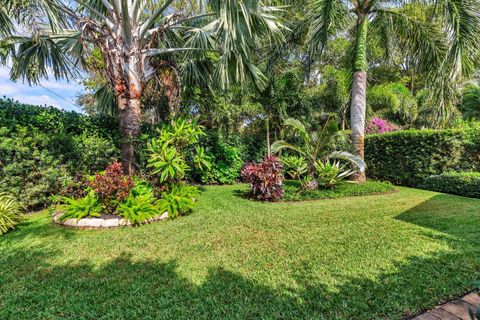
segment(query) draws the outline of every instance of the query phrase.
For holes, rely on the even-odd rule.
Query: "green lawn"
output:
[[[195,213],[179,219],[140,227],[110,230],[72,230],[52,225],[46,213],[33,215],[18,230],[0,238],[0,319],[309,319],[400,319],[468,290],[475,279],[480,279],[480,200],[471,199],[400,187],[398,193],[296,203],[257,203],[240,197],[244,186],[206,187]]]
[[[284,184],[285,195],[284,196],[284,201],[305,201],[319,199],[329,199],[346,197],[351,196],[361,196],[377,194],[383,194],[397,191],[396,190],[395,186],[388,182],[372,181],[368,181],[361,184],[350,182],[345,182],[340,184],[334,188],[330,189],[324,189],[320,188],[315,190],[305,190],[302,186],[302,181],[288,180]]]

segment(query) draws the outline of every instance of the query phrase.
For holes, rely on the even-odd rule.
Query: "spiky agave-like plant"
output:
[[[23,209],[20,203],[16,199],[16,198],[12,196],[5,193],[0,193],[0,235],[1,235],[12,229],[17,225],[20,220],[20,215]]]

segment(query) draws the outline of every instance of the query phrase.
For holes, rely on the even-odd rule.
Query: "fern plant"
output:
[[[198,189],[192,186],[174,185],[169,191],[162,193],[162,198],[158,201],[158,205],[161,211],[168,211],[169,218],[175,218],[180,215],[185,214],[189,212],[194,208],[195,204],[195,200],[199,195]]]
[[[92,189],[85,197],[77,199],[67,197],[63,197],[62,200],[66,205],[65,209],[65,213],[60,217],[60,221],[63,221],[67,219],[79,219],[90,216],[93,217],[100,217],[102,210],[102,206],[98,198]]]
[[[0,194],[0,235],[4,234],[8,231],[15,228],[20,220],[20,215],[22,211],[22,206],[14,197],[4,193]]]

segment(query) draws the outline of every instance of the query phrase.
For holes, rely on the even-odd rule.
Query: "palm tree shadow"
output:
[[[327,278],[336,279],[335,284],[327,284],[315,265],[309,259],[295,261],[295,273],[288,275],[295,285],[271,285],[266,278],[257,278],[227,270],[220,264],[209,268],[201,281],[194,281],[181,275],[179,262],[175,259],[163,261],[140,259],[121,252],[117,257],[104,262],[89,259],[73,262],[63,259],[64,253],[56,250],[52,246],[30,245],[19,246],[16,250],[0,256],[0,319],[220,319],[402,319],[410,317],[437,304],[442,300],[457,296],[472,288],[471,282],[479,277],[480,253],[477,245],[473,241],[477,235],[468,233],[471,227],[467,222],[474,224],[478,231],[479,213],[472,214],[480,201],[468,201],[460,209],[451,204],[450,196],[439,195],[399,215],[397,219],[437,231],[419,230],[424,236],[438,236],[437,240],[447,243],[453,249],[420,256],[413,256],[401,261],[393,261],[393,266],[383,270],[379,267],[375,276],[361,272],[362,266],[353,261],[351,267],[361,271],[348,277],[341,266],[338,270],[329,269]],[[28,231],[39,237],[63,235],[65,229],[28,225],[20,232],[8,236],[11,241],[18,241]],[[70,231],[66,230],[66,237],[62,241],[68,239]]]
[[[446,240],[448,238],[452,245],[460,241],[466,240],[470,242],[479,244],[478,237],[478,227],[480,224],[480,199],[468,198],[444,194],[440,194],[434,196],[428,200],[397,216],[396,219],[417,225],[425,228],[443,233]],[[443,237],[437,233],[434,237]],[[451,237],[445,237],[447,235]]]

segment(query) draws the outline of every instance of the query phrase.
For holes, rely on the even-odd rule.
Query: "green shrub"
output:
[[[85,197],[77,199],[67,197],[63,197],[61,201],[65,203],[65,212],[60,218],[61,221],[68,219],[81,219],[89,216],[96,217],[100,217],[102,210],[102,206],[98,198],[92,189]]]
[[[480,198],[480,172],[448,172],[438,175],[434,175],[427,178],[425,180],[421,185],[421,187],[428,190],[452,194],[468,197]]]
[[[175,218],[180,215],[189,213],[195,206],[195,201],[199,194],[197,187],[182,185],[175,185],[168,191],[162,193],[162,198],[158,202],[158,206],[161,212],[167,211],[169,218]]]
[[[245,158],[242,158],[243,147],[239,140],[234,137],[228,139],[217,132],[210,132],[203,140],[203,142],[206,147],[205,149],[211,160],[211,167],[195,177],[203,183],[209,184],[213,184],[217,183],[222,184],[231,184],[236,182],[240,176],[240,172],[245,162]]]
[[[49,108],[26,105],[7,100],[0,100],[0,192],[8,192],[17,196],[25,206],[31,209],[36,209],[46,206],[51,195],[57,194],[68,185],[78,173],[91,174],[104,168],[112,159],[116,159],[120,153],[115,145],[118,135],[114,120],[106,118],[89,117],[73,112],[66,112],[53,108]]]
[[[365,160],[367,164],[367,175],[371,178],[378,180],[386,180],[398,185],[419,186],[427,177],[449,171],[467,168],[472,169],[480,165],[479,149],[474,149],[480,146],[480,131],[470,130],[409,130],[377,135],[366,135]]]
[[[203,128],[194,121],[191,122],[181,118],[170,124],[165,125],[158,131],[157,136],[150,141],[147,146],[148,153],[147,166],[154,177],[158,178],[158,182],[162,184],[176,184],[183,180],[188,172],[195,168],[200,172],[211,168],[210,158],[205,152],[204,148],[198,146],[200,137],[205,135]]]
[[[21,204],[17,201],[15,197],[4,193],[0,195],[0,236],[16,226],[20,220],[20,216],[22,209]]]
[[[154,216],[158,215],[162,213],[156,205],[157,200],[154,196],[152,188],[147,185],[140,183],[135,186],[132,190],[128,198],[118,206],[117,211],[119,215],[133,223],[138,224]]]

